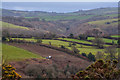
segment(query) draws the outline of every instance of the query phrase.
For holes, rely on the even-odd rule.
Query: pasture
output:
[[[38,55],[23,49],[19,48],[6,44],[2,44],[2,52],[3,60],[5,60],[9,62],[9,61],[13,61],[14,60],[15,61],[27,59],[32,58],[37,58],[42,59],[42,57]]]
[[[12,40],[16,40],[14,39],[19,40],[23,40],[32,42],[36,42],[37,40],[33,38],[12,38]]]
[[[87,54],[91,52],[91,53],[96,54],[98,51],[103,52],[104,52],[104,49],[97,49],[96,47],[92,46],[87,46],[78,44],[72,45],[73,43],[62,41],[56,40],[42,39],[42,44],[53,45],[51,46],[61,47],[61,45],[66,46],[64,47],[70,50],[72,50],[73,45],[74,46],[79,50],[80,50],[80,55],[82,53],[86,53]],[[66,38],[66,39],[72,41],[70,40],[75,41],[82,42],[82,41],[85,42],[83,43],[88,43],[87,41],[84,41],[83,40],[81,41],[81,40],[71,39]],[[34,39],[23,39],[25,40],[30,41],[31,40],[36,41]],[[22,38],[19,39],[23,40]],[[91,43],[92,44],[90,41],[89,43]],[[70,45],[71,43],[71,47]]]
[[[116,45],[118,40],[114,40],[105,38],[102,38],[105,43],[110,43],[114,42]],[[96,38],[94,37],[88,37],[87,41],[88,40],[94,40]]]
[[[15,25],[13,24],[0,21],[1,24],[2,22],[2,28],[13,28],[22,29],[29,30],[29,28],[21,26]]]
[[[120,38],[120,35],[111,35],[111,37],[116,38]]]
[[[60,39],[70,41],[82,43],[91,44],[93,43],[83,40],[80,40],[67,38],[57,38]]]
[[[105,20],[100,20],[88,22],[89,24],[102,25],[106,26],[113,25],[111,26],[115,25],[118,25],[118,19],[107,19]]]
[[[42,40],[42,44],[53,45],[51,46],[61,47],[61,45],[66,46],[64,47],[70,50],[72,50],[72,47],[75,46],[80,52],[79,51],[80,54],[83,53],[89,54],[90,52],[95,55],[97,52],[101,52],[104,53],[105,51],[105,49],[99,49],[94,46],[88,46],[77,44],[74,45],[73,43],[63,41],[57,40],[43,39]],[[64,38],[57,38],[60,39],[70,41],[77,42],[81,43],[92,44],[92,42],[88,42],[88,41],[73,39],[67,38],[62,39]],[[23,38],[25,39],[21,38],[16,38],[22,40],[32,41],[36,42],[37,41],[33,38]],[[89,41],[90,40],[94,39],[94,37],[89,37]],[[110,40],[108,39],[103,39],[107,41],[105,42],[111,42],[106,40]],[[110,46],[108,45],[103,45],[106,46]],[[14,39],[16,39],[15,37]],[[71,46],[70,47],[70,45],[71,45]]]

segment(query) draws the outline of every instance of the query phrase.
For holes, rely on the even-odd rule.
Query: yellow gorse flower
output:
[[[2,67],[2,73],[3,71],[2,76],[3,79],[7,79],[12,78],[12,79],[21,78],[21,76],[17,73],[15,72],[15,68],[10,65],[7,65],[3,64]]]

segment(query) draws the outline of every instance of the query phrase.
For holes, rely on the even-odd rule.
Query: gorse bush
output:
[[[20,80],[21,76],[19,74],[15,72],[15,68],[10,65],[3,64],[2,67],[2,80]]]
[[[109,80],[115,80],[113,79],[118,80],[120,79],[120,70],[118,69],[117,68],[117,63],[119,63],[115,60],[113,61],[109,61],[97,60],[96,62],[92,64],[87,68],[85,69],[87,70],[81,71],[77,73],[73,76],[72,76],[74,80],[79,80],[83,79],[92,80],[97,79],[102,80],[100,79]]]

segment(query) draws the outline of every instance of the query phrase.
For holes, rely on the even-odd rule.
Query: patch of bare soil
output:
[[[29,51],[39,55],[43,57],[53,56],[52,57],[52,59],[41,59],[43,60],[39,59],[33,59],[35,58],[31,59],[27,59],[23,61],[11,62],[10,63],[11,65],[15,67],[17,72],[21,74],[22,76],[26,76],[24,74],[24,68],[29,64],[40,64],[45,66],[51,64],[55,63],[56,65],[57,63],[57,67],[61,68],[61,69],[65,67],[66,66],[68,65],[66,64],[73,65],[82,69],[85,69],[89,64],[90,66],[91,62],[89,62],[86,60],[84,60],[80,58],[70,55],[64,52],[59,51],[52,49],[44,47],[38,45],[30,44],[24,44],[20,43],[22,44],[16,43],[9,43],[9,45],[12,45],[17,47],[22,48]]]

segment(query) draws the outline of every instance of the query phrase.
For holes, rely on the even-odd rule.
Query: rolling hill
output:
[[[117,28],[117,17],[118,9],[114,7],[112,8],[101,8],[89,10],[81,10],[76,12],[66,13],[59,13],[51,12],[33,11],[27,11],[9,10],[3,9],[3,21],[6,22],[21,26],[27,27],[28,28],[32,28],[44,33],[47,32],[51,32],[58,35],[62,35],[67,36],[71,33],[75,34],[73,35],[78,35],[84,33],[88,30],[95,29],[93,28],[98,28],[106,34],[106,33],[111,34],[116,34],[118,33]]]
[[[92,17],[100,15],[102,16],[117,17],[117,15],[116,15],[118,12],[118,8],[115,7],[111,8],[101,8],[89,10],[84,10],[86,11],[82,10],[76,12],[66,13],[60,13],[50,12],[36,11],[24,11],[12,10],[2,9],[2,13],[3,15],[1,16],[10,16],[23,17],[28,18],[39,17],[40,19],[44,19],[48,21],[64,20],[78,19],[78,20],[91,18]]]

